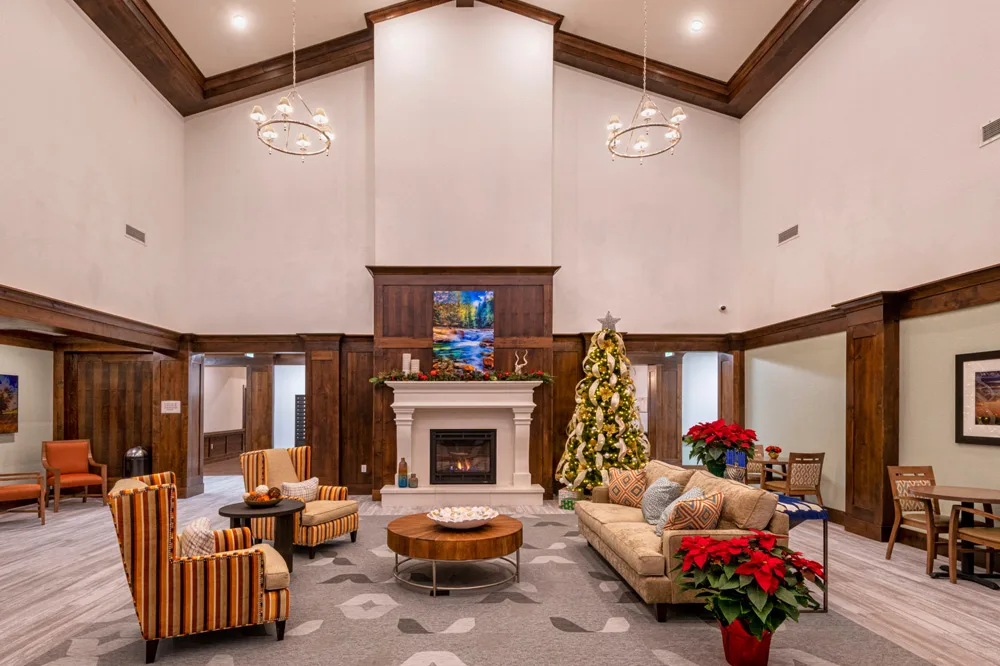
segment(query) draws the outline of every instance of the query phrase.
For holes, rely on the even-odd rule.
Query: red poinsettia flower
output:
[[[750,554],[750,560],[740,565],[734,572],[741,575],[752,575],[760,587],[769,595],[774,594],[785,574],[785,563],[783,559],[758,550],[752,550]]]
[[[824,568],[817,562],[802,557],[802,553],[796,552],[788,555],[787,560],[789,564],[802,571],[804,576],[809,580],[813,580],[818,577],[825,580]]]
[[[749,547],[749,537],[737,537],[723,541],[718,541],[710,547],[710,555],[725,564],[729,564],[734,557],[744,554]]]
[[[776,535],[754,529],[750,531],[755,533],[759,547],[768,551],[772,550],[776,544]]]
[[[418,379],[424,381],[428,379],[428,377],[426,374],[422,374],[422,373],[418,375]]]
[[[681,550],[685,552],[684,561],[682,567],[682,571],[688,571],[693,564],[700,568],[704,567],[712,553],[712,548],[717,541],[711,537],[697,536],[689,536],[682,539],[681,546]]]

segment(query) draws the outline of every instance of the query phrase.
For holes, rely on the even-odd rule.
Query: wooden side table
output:
[[[402,583],[430,591],[431,596],[438,596],[439,592],[482,589],[501,585],[519,580],[519,549],[523,543],[523,526],[519,520],[501,515],[481,527],[469,530],[453,530],[441,527],[424,514],[415,514],[395,519],[387,526],[387,547],[396,554],[393,576]],[[437,585],[437,563],[441,561],[457,562],[484,561],[495,560],[504,562],[509,569],[509,576],[500,581],[481,585],[454,587],[446,587]],[[402,578],[400,566],[412,560],[427,561],[431,562],[432,582],[430,586]],[[515,555],[514,562],[507,558],[511,554]],[[400,561],[400,554],[405,558]]]
[[[294,525],[294,515],[304,509],[305,505],[302,501],[285,498],[273,507],[251,508],[244,501],[225,506],[219,509],[219,514],[230,519],[230,528],[249,527],[251,518],[274,518],[274,547],[284,558],[289,574],[293,569]]]

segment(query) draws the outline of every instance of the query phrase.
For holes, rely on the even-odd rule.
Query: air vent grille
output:
[[[798,225],[795,225],[783,231],[778,234],[778,244],[780,245],[793,239],[797,238],[799,234],[799,230]]]
[[[985,145],[994,141],[1000,138],[1000,118],[999,118],[986,124],[982,127],[982,141],[981,145]]]
[[[125,231],[125,236],[144,245],[146,244],[146,233],[130,225],[126,224]]]

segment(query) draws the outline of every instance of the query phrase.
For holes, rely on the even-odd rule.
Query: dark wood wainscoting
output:
[[[345,336],[340,344],[340,484],[346,485],[351,493],[368,494],[372,492],[374,402],[375,390],[369,379],[374,375],[374,342],[372,336]]]
[[[204,433],[205,464],[234,458],[245,452],[244,443],[245,430],[241,429],[210,432]]]

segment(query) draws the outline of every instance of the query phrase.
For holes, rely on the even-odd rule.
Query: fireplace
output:
[[[496,484],[496,430],[474,429],[430,429],[430,467],[432,484]]]

